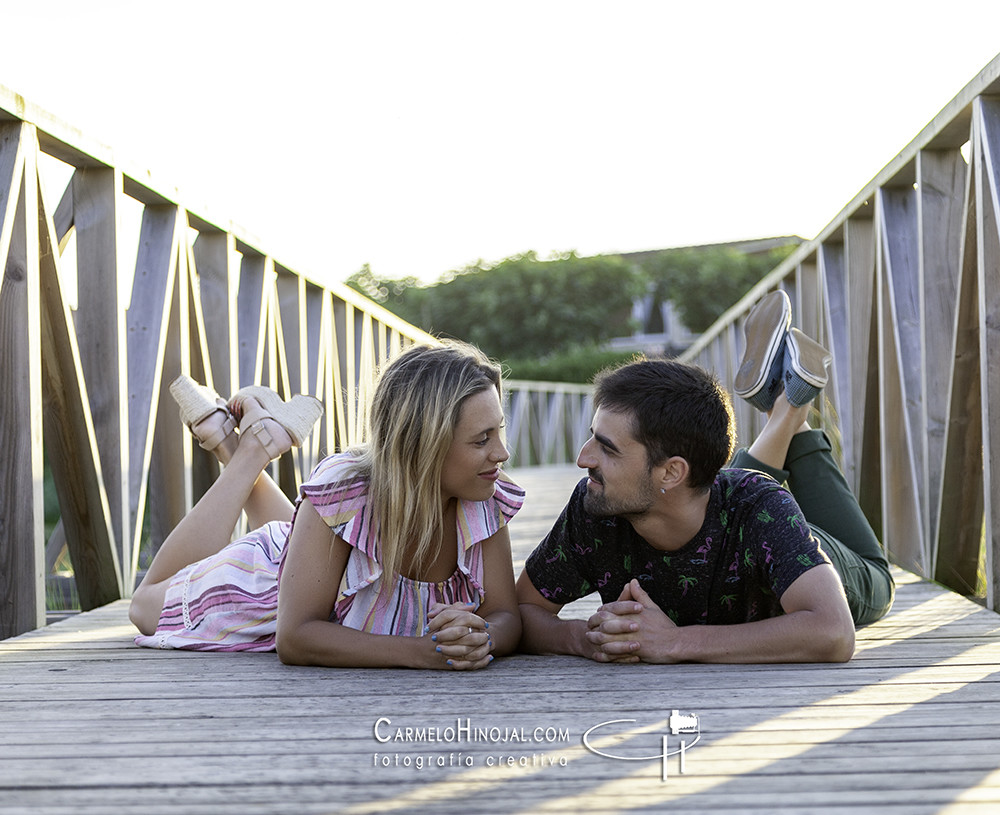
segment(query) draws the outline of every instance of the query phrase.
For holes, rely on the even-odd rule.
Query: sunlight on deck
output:
[[[699,777],[696,772],[672,777],[670,785],[666,785],[646,768],[573,796],[564,797],[524,810],[524,815],[541,812],[593,811],[606,796],[613,797],[619,809],[628,808],[633,798],[635,807],[644,807],[675,800],[725,784],[742,775],[756,773],[776,762],[798,756],[824,743],[830,743],[856,730],[869,727],[890,716],[896,716],[921,704],[997,673],[997,662],[1000,657],[1000,642],[971,648],[961,655],[902,675],[890,685],[933,682],[939,679],[935,674],[937,668],[974,659],[992,660],[991,664],[968,666],[969,676],[966,682],[950,686],[945,690],[936,690],[932,687],[912,687],[905,703],[894,704],[886,711],[886,696],[893,692],[882,685],[868,686],[847,693],[830,696],[811,705],[755,725],[700,748],[690,758],[691,766],[715,760],[731,762],[735,753],[740,759],[741,772]],[[805,719],[815,739],[805,744],[770,744],[766,757],[755,757],[747,751],[743,733],[758,731],[776,731],[800,728]],[[820,732],[815,729],[816,708],[844,708],[848,706],[865,708],[851,712],[850,727],[833,726]],[[982,781],[981,786],[990,785],[999,775],[995,773]]]
[[[16,643],[11,643],[11,648],[20,651],[39,651],[75,643],[89,643],[99,641],[115,640],[124,638],[130,643],[138,632],[132,624],[111,625],[74,630],[65,625],[43,628],[21,636]],[[4,650],[5,643],[0,642],[0,651]]]
[[[836,694],[743,729],[687,753],[687,773],[680,775],[676,758],[671,761],[669,784],[660,777],[659,764],[652,760],[614,780],[582,789],[576,794],[534,803],[520,815],[548,812],[602,812],[613,799],[617,811],[633,808],[645,809],[733,783],[734,779],[755,774],[778,762],[802,756],[821,745],[831,743],[997,674],[1000,661],[1000,641],[966,648],[961,653],[879,683]],[[544,760],[534,767],[482,767],[438,781],[390,799],[383,799],[342,810],[353,814],[385,812],[461,799],[510,780],[530,776],[549,766]],[[591,742],[595,747],[610,747],[630,743],[646,755],[660,742],[640,737],[669,733],[666,719]],[[950,623],[968,616],[948,608],[948,596],[932,598],[901,613],[894,622],[902,628],[909,619],[940,610]],[[748,749],[748,736],[783,731],[808,731],[809,739],[785,744],[769,739],[765,750]],[[592,755],[581,745],[546,754],[554,761],[561,757],[571,761]],[[961,666],[963,681],[943,684],[945,669]],[[1000,781],[1000,770],[983,778],[978,787],[995,788]],[[907,630],[924,634],[936,627],[913,621]],[[713,768],[710,775],[699,776],[698,766],[726,766],[725,773]],[[976,802],[976,787],[966,789],[959,801]],[[900,686],[906,686],[905,701],[900,701]]]

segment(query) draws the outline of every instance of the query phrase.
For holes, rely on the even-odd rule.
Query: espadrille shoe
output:
[[[229,403],[230,410],[241,418],[241,431],[243,430],[242,417],[243,417],[242,402],[249,397],[257,400],[266,412],[272,418],[288,432],[294,446],[300,446],[308,436],[323,413],[323,403],[314,397],[301,394],[296,395],[286,402],[272,389],[262,386],[246,386],[232,396]]]
[[[775,400],[781,391],[784,356],[783,349],[791,318],[791,305],[788,297],[781,289],[768,294],[755,305],[749,314],[744,326],[746,345],[743,358],[734,381],[734,392],[759,410],[766,412],[772,408]]]
[[[273,460],[278,458],[292,447],[291,436],[254,397],[245,400],[240,425],[240,435],[241,441],[252,436],[265,450],[269,459]]]
[[[813,400],[826,385],[828,381],[827,369],[833,357],[828,350],[796,328],[792,328],[788,333],[785,345],[783,381],[786,396],[790,404],[797,407],[807,404]]]
[[[187,426],[203,448],[210,451],[219,446],[236,429],[236,420],[230,412],[225,402],[213,389],[199,384],[186,375],[181,374],[169,386],[170,393],[178,404],[182,423]]]

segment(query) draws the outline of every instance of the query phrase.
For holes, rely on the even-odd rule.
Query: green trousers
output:
[[[794,435],[782,470],[761,463],[742,448],[736,454],[730,466],[761,471],[788,487],[800,507],[807,522],[841,577],[848,603],[856,625],[863,625],[876,621],[887,613],[893,602],[894,585],[882,547],[832,455],[829,439],[820,429]]]

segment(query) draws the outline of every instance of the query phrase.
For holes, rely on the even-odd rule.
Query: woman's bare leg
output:
[[[133,595],[130,607],[130,618],[143,634],[151,634],[156,627],[170,579],[183,568],[220,551],[228,544],[241,513],[246,511],[251,524],[256,527],[273,520],[291,520],[293,507],[271,478],[263,471],[271,459],[252,432],[238,437],[235,433],[216,449],[216,453],[225,466],[220,476],[192,509],[167,536]],[[277,423],[269,420],[268,427],[278,443],[290,448],[292,440]]]
[[[293,505],[266,471],[262,469],[245,502],[242,511],[246,513],[250,528],[255,529],[272,520],[292,520]],[[211,451],[225,468],[229,465],[238,448],[240,437],[237,433],[233,433]]]

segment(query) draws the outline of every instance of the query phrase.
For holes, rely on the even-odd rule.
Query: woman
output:
[[[500,369],[471,345],[412,346],[388,365],[380,377],[371,403],[369,441],[363,446],[328,457],[318,465],[292,505],[263,471],[268,461],[301,441],[320,415],[304,396],[286,403],[266,388],[243,389],[225,405],[214,394],[184,378],[173,387],[184,420],[203,446],[213,449],[226,468],[201,500],[165,540],[133,598],[129,616],[143,634],[135,639],[139,645],[217,650],[275,650],[285,663],[353,667],[415,667],[462,670],[481,668],[515,648],[520,636],[507,524],[523,503],[523,492],[500,471],[509,455],[503,442]],[[230,535],[242,510],[258,529],[230,545]]]

